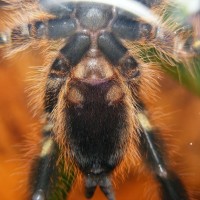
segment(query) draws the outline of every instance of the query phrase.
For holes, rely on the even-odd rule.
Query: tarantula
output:
[[[0,9],[5,10],[20,9],[21,14],[29,12],[30,17],[21,25],[19,19],[15,20],[15,25],[11,25],[9,31],[2,32],[0,36],[0,43],[3,48],[8,48],[12,54],[20,51],[35,43],[46,41],[52,41],[51,49],[58,49],[49,59],[48,65],[41,70],[39,75],[40,81],[35,98],[39,106],[43,108],[44,127],[42,131],[43,138],[40,155],[36,158],[33,164],[34,169],[30,177],[31,181],[31,193],[29,199],[36,200],[42,200],[49,199],[52,193],[54,183],[58,180],[56,171],[61,161],[65,169],[73,165],[73,170],[79,172],[84,179],[86,197],[91,199],[98,185],[108,200],[115,200],[112,184],[112,176],[114,172],[119,173],[130,165],[136,165],[143,158],[160,186],[160,198],[164,200],[189,200],[189,196],[182,181],[169,165],[162,148],[162,141],[157,134],[158,130],[151,125],[144,103],[154,91],[156,80],[155,74],[158,72],[154,65],[147,64],[141,59],[140,50],[146,45],[154,46],[172,57],[185,52],[197,56],[199,47],[199,32],[192,29],[185,31],[185,36],[179,41],[176,33],[149,23],[128,12],[114,6],[92,2],[76,2],[47,0],[10,2],[5,0],[0,0]],[[142,4],[155,10],[159,4],[161,9],[160,14],[169,3],[158,0],[137,0]],[[174,28],[178,33],[182,29]]]

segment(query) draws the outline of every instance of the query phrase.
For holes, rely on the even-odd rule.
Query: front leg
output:
[[[164,200],[189,200],[189,197],[185,188],[182,182],[175,172],[170,168],[167,160],[166,159],[163,149],[162,141],[159,137],[159,136],[153,128],[149,120],[146,112],[144,106],[142,106],[142,108],[138,110],[138,114],[137,114],[140,126],[139,134],[140,140],[140,148],[141,154],[144,158],[148,167],[149,167],[154,177],[157,181],[158,182],[160,187],[161,199]]]
[[[33,167],[37,170],[33,170],[32,176],[31,179],[31,183],[33,192],[32,196],[32,200],[45,200],[48,195],[48,194],[50,187],[50,182],[55,170],[57,157],[56,143],[55,142],[52,138],[51,136],[53,135],[51,124],[49,123],[45,128],[44,126],[43,134],[44,138],[42,144],[40,155],[36,158]]]
[[[33,193],[32,200],[42,200],[47,199],[50,187],[50,183],[56,169],[57,155],[58,149],[57,145],[55,141],[55,134],[53,130],[55,124],[54,117],[54,109],[57,105],[60,92],[65,85],[68,75],[70,71],[79,61],[84,54],[85,50],[89,48],[89,38],[84,34],[76,34],[75,36],[71,37],[67,44],[60,50],[60,54],[55,60],[50,68],[48,76],[46,85],[44,103],[44,111],[46,116],[46,124],[44,127],[43,135],[44,139],[42,145],[42,149],[39,157],[36,161],[36,172],[32,176],[35,181],[32,181],[36,184],[33,184]],[[67,190],[66,185],[64,185],[64,191],[62,187],[61,188],[62,198],[65,199]],[[61,185],[67,183],[65,179]],[[55,198],[58,199],[59,197]]]
[[[52,65],[49,73],[47,79],[45,95],[44,102],[44,108],[46,119],[46,123],[43,128],[42,135],[43,139],[42,141],[40,154],[35,160],[33,164],[33,171],[31,175],[30,181],[32,193],[31,200],[43,200],[47,199],[49,195],[52,188],[51,180],[55,178],[57,171],[58,150],[59,150],[54,138],[55,134],[53,130],[54,126],[54,122],[52,118],[52,114],[54,109],[57,104],[58,98],[59,93],[66,80],[68,67],[65,64],[64,60],[61,58],[57,58]]]

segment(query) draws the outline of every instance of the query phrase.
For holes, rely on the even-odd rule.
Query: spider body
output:
[[[7,44],[16,36],[22,40],[32,39],[39,40],[47,39],[52,40],[66,39],[51,64],[46,70],[45,87],[43,91],[43,110],[45,114],[45,123],[43,131],[43,139],[41,151],[33,166],[36,170],[31,177],[32,191],[31,196],[32,200],[42,200],[47,199],[51,189],[52,174],[56,169],[56,160],[58,160],[57,149],[61,149],[66,164],[73,163],[81,172],[84,177],[85,183],[86,197],[91,199],[98,185],[108,200],[115,200],[111,177],[113,172],[124,168],[131,163],[136,164],[141,156],[145,157],[146,164],[160,185],[161,200],[189,200],[189,196],[181,180],[170,168],[160,145],[161,141],[146,114],[143,98],[145,92],[140,91],[149,86],[146,77],[154,81],[150,70],[144,67],[142,62],[125,45],[123,40],[148,42],[155,40],[162,41],[164,33],[160,33],[157,27],[144,22],[122,10],[111,6],[94,3],[53,3],[46,0],[42,0],[37,3],[40,9],[55,17],[48,19],[35,21],[1,35],[0,44]],[[150,0],[140,2],[150,7],[156,5],[158,1]],[[169,37],[164,41],[171,45],[174,41]],[[7,6],[6,2],[0,0],[0,6]]]
[[[122,44],[110,31],[108,24],[112,24],[116,19],[115,28],[119,26],[116,10],[109,6],[104,6],[97,4],[78,4],[74,15],[78,18],[77,23],[74,27],[78,27],[78,33],[74,33],[71,37],[68,42],[60,51],[59,57],[57,57],[50,70],[49,79],[52,81],[59,79],[64,84],[63,80],[69,75],[68,89],[63,97],[66,100],[63,102],[66,109],[63,117],[66,124],[64,129],[69,145],[70,156],[74,159],[79,168],[86,176],[86,196],[91,197],[95,190],[96,186],[100,185],[102,190],[110,199],[114,198],[112,192],[110,179],[108,177],[113,170],[119,165],[124,156],[128,143],[128,139],[134,140],[131,135],[132,127],[128,124],[127,117],[131,117],[126,107],[132,107],[126,101],[130,101],[123,90],[125,84],[120,80],[120,76],[116,68],[120,66],[124,76],[130,79],[139,76],[138,64],[134,58],[128,54],[128,50]],[[48,112],[53,110],[57,102],[50,103],[48,97],[46,103]],[[49,87],[46,92],[50,98],[49,92],[53,89]],[[131,112],[135,112],[133,107]],[[35,31],[40,32],[39,28]]]

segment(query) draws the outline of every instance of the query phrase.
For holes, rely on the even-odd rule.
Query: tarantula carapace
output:
[[[27,48],[31,45],[47,42],[51,43],[47,51],[53,51],[46,66],[41,69],[37,78],[39,82],[35,92],[36,106],[42,106],[44,126],[42,132],[43,138],[40,155],[36,158],[33,164],[34,169],[30,176],[31,190],[29,199],[36,200],[51,199],[54,184],[59,180],[57,176],[59,162],[66,170],[73,165],[74,173],[79,172],[84,180],[86,198],[91,198],[95,191],[96,187],[100,187],[101,190],[109,200],[115,200],[112,184],[112,173],[122,173],[130,165],[135,165],[144,160],[160,186],[160,198],[164,200],[189,200],[189,195],[178,175],[172,170],[163,152],[161,138],[157,135],[158,130],[151,125],[144,103],[155,91],[157,69],[152,62],[146,63],[141,57],[141,52],[146,46],[158,48],[161,53],[173,58],[186,54],[198,57],[199,41],[199,31],[191,26],[187,31],[173,25],[173,31],[169,30],[169,17],[165,16],[166,10],[171,4],[170,2],[155,0],[140,0],[136,1],[160,14],[165,23],[152,24],[118,7],[91,1],[83,2],[43,0],[33,1],[12,1],[0,0],[0,8],[3,12],[17,10],[19,17],[8,22],[10,28],[0,34],[0,46],[10,55]],[[24,12],[28,15],[22,25],[19,19],[23,18]],[[183,37],[178,37],[183,33]],[[65,196],[59,198],[64,199]]]

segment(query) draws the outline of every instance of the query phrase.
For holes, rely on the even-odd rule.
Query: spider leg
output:
[[[141,127],[139,132],[140,142],[140,149],[142,154],[146,159],[147,164],[150,168],[153,173],[155,178],[158,182],[160,186],[160,189],[162,200],[188,200],[189,198],[183,184],[177,175],[168,167],[167,162],[167,161],[161,147],[162,142],[158,136],[158,135],[152,126],[143,107],[138,113],[138,117],[139,121]]]
[[[42,148],[39,157],[36,159],[34,168],[37,170],[32,174],[32,180],[35,180],[33,184],[33,191],[32,200],[45,200],[47,197],[49,192],[51,179],[53,178],[54,171],[56,170],[57,152],[58,151],[56,142],[54,140],[54,134],[53,129],[54,123],[51,118],[51,115],[57,103],[59,93],[66,80],[68,76],[69,71],[72,70],[70,66],[74,66],[81,58],[85,52],[85,48],[88,48],[89,44],[89,38],[82,34],[78,34],[71,38],[70,38],[69,42],[60,50],[60,54],[53,63],[48,74],[46,88],[44,104],[45,104],[45,112],[47,116],[47,122],[43,130],[43,136],[44,138],[42,144]]]
[[[153,26],[147,23],[142,22],[128,18],[125,16],[121,15],[121,16],[119,15],[112,25],[112,32],[117,36],[122,39],[126,39],[131,41],[135,41],[142,40],[142,39],[147,41],[153,37],[154,37]]]
[[[199,23],[200,16],[199,12],[192,16],[187,20],[190,22],[190,26],[188,27],[184,25],[182,29],[175,29],[170,31],[170,27],[167,27],[167,25],[159,27],[154,25],[139,21],[138,19],[134,19],[134,17],[127,13],[123,11],[119,11],[117,18],[114,21],[111,26],[112,32],[118,38],[123,40],[124,39],[131,42],[135,41],[140,43],[144,43],[148,46],[149,45],[153,47],[157,47],[164,52],[169,53],[169,55],[174,56],[184,57],[185,55],[192,56],[198,56],[200,51],[200,40]],[[194,33],[191,35],[191,31]]]
[[[32,200],[44,200],[48,197],[51,185],[51,180],[55,174],[56,168],[56,163],[58,155],[58,150],[57,145],[53,138],[54,134],[53,129],[53,123],[51,119],[50,120],[51,113],[53,110],[57,102],[57,96],[64,82],[64,78],[58,78],[52,77],[52,68],[54,68],[54,65],[52,65],[48,79],[47,78],[45,105],[45,110],[47,114],[47,122],[43,129],[43,135],[42,133],[43,139],[40,154],[33,164],[33,168],[35,169],[31,175],[32,195]]]
[[[55,165],[57,156],[56,155],[56,144],[51,137],[52,132],[50,129],[52,128],[47,128],[44,132],[45,137],[44,137],[42,145],[42,149],[38,158],[36,159],[34,168],[36,168],[36,170],[32,175],[32,179],[36,180],[32,183],[31,183],[33,186],[33,191],[32,200],[45,200],[50,186],[50,181],[52,177],[52,173],[54,172],[56,166]],[[33,176],[34,174],[34,178]]]
[[[97,41],[98,42],[98,46],[102,53],[111,61],[114,66],[118,67],[118,68],[122,74],[123,75],[128,79],[126,80],[132,80],[132,79],[140,74],[139,71],[139,65],[134,57],[129,53],[127,48],[123,46],[123,45],[120,40],[117,39],[114,34],[107,32],[103,32],[103,33],[99,35],[99,37]]]
[[[54,40],[63,38],[67,38],[75,33],[76,27],[76,23],[74,19],[64,18],[55,18],[57,19],[52,19],[44,21],[36,21],[33,23],[29,24],[25,24],[21,26],[15,28],[6,32],[0,32],[0,45],[12,44],[12,42],[14,46],[17,42],[23,45],[23,42],[28,42],[29,40],[36,39],[50,39]]]
[[[32,190],[33,191],[32,196],[32,200],[45,200],[49,194],[49,192],[51,185],[51,179],[55,177],[52,176],[55,174],[56,168],[56,163],[58,155],[57,154],[58,150],[56,142],[54,140],[53,135],[54,137],[53,126],[54,125],[50,117],[52,112],[57,102],[57,97],[62,86],[63,85],[66,78],[60,77],[58,79],[58,73],[56,78],[55,79],[55,74],[52,73],[55,67],[58,71],[58,67],[57,65],[57,69],[53,63],[47,81],[45,99],[45,110],[47,114],[47,122],[43,129],[43,135],[42,133],[43,139],[40,154],[33,164],[33,168],[35,169],[32,174],[31,177],[32,182],[29,184],[33,185]]]

